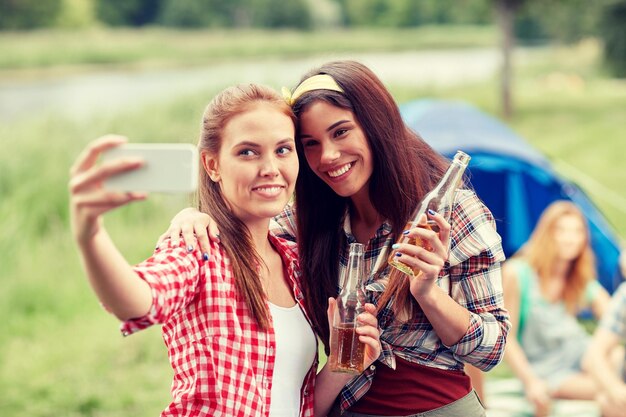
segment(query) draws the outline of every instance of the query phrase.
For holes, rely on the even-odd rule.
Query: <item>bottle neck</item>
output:
[[[440,181],[435,190],[456,190],[460,183],[466,167],[467,166],[454,159],[450,166]]]
[[[455,157],[451,164],[437,185],[427,194],[424,197],[415,211],[411,224],[411,228],[424,221],[424,217],[427,213],[429,209],[441,214],[448,222],[450,217],[455,193],[462,179],[467,163],[459,158]]]
[[[348,263],[344,272],[343,286],[341,293],[344,294],[353,293],[358,290],[364,270],[363,265],[363,259],[364,253],[362,244],[352,244],[349,253]]]

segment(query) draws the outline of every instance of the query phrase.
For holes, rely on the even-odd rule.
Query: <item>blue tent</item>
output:
[[[472,157],[468,169],[471,182],[478,195],[490,209],[496,219],[498,230],[502,237],[505,254],[509,257],[526,241],[545,207],[555,200],[562,199],[571,200],[580,207],[587,217],[591,233],[591,242],[597,259],[598,279],[611,294],[622,279],[618,266],[619,250],[618,240],[611,227],[597,208],[579,187],[558,175],[544,156],[499,120],[466,103],[454,101],[434,100],[417,100],[400,105],[402,115],[407,124],[419,133],[435,150],[451,158],[457,150],[463,150]]]

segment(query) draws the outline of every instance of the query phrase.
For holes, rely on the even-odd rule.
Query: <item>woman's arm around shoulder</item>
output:
[[[168,228],[157,240],[157,248],[164,244],[165,240],[169,238],[174,246],[178,246],[181,236],[186,246],[191,252],[198,245],[206,259],[211,254],[211,242],[219,243],[219,229],[214,219],[209,214],[204,213],[193,207],[187,207],[176,214],[170,223]],[[280,214],[271,220],[270,227],[273,234],[287,240],[296,241],[295,210],[291,204],[288,204]]]

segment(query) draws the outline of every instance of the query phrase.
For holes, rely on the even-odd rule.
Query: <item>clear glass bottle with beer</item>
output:
[[[365,297],[363,288],[364,264],[364,245],[359,243],[350,244],[348,264],[342,275],[342,289],[337,299],[337,305],[334,313],[330,338],[330,355],[328,360],[331,371],[358,374],[363,371],[364,363],[364,344],[360,341],[356,332],[357,324],[357,316],[364,311]]]
[[[428,220],[427,213],[429,209],[440,214],[449,222],[454,201],[455,194],[460,184],[469,161],[471,157],[462,151],[457,151],[453,159],[451,164],[439,182],[421,201],[412,219],[406,225],[404,231],[417,227],[427,228],[436,232],[439,231],[438,225],[432,220]],[[391,266],[408,275],[418,275],[420,271],[412,268],[401,262],[396,255],[397,251],[393,250],[387,261]],[[418,238],[412,238],[402,235],[395,243],[407,243],[420,246],[428,250],[432,250],[427,243]]]

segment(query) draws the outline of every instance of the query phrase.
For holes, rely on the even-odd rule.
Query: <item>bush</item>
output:
[[[303,0],[292,0],[288,1],[280,0],[261,0],[250,4],[254,4],[252,11],[252,22],[254,27],[273,28],[283,28],[310,29],[313,25],[312,17],[307,5]]]
[[[246,12],[246,7],[241,5],[242,1],[236,0],[227,1],[221,0],[188,0],[184,1],[176,0],[165,0],[159,20],[159,22],[166,26],[185,28],[216,27],[244,27],[249,26],[249,19]]]
[[[312,17],[305,0],[189,0],[182,2],[178,0],[166,0],[159,20],[163,25],[178,27],[215,27],[238,28],[254,27],[271,28],[288,28],[307,29],[312,28]]]
[[[29,29],[53,26],[62,8],[62,0],[0,0],[0,30],[18,30]]]

